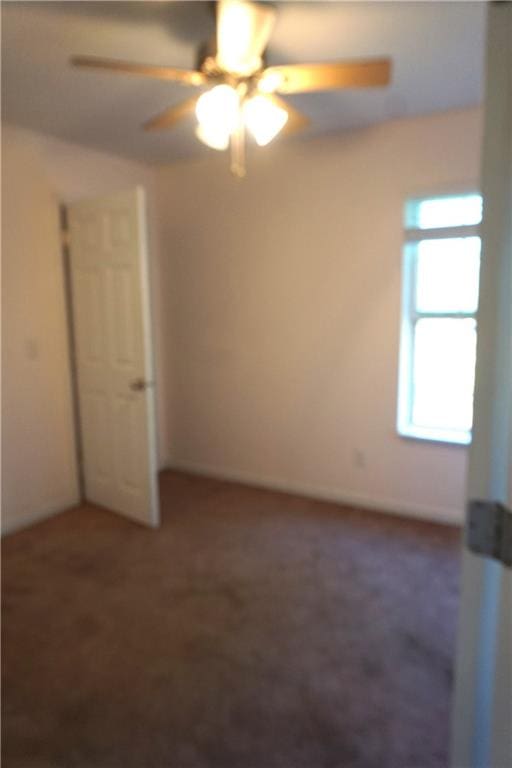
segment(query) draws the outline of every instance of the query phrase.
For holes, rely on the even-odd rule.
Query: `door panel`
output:
[[[135,360],[135,332],[132,311],[134,300],[132,293],[132,286],[131,273],[127,267],[115,267],[111,273],[109,284],[110,290],[109,300],[115,309],[113,317],[113,356],[115,364],[120,367],[133,365]]]
[[[141,188],[101,199],[79,202],[69,207],[71,283],[76,343],[78,394],[83,447],[85,490],[87,499],[144,523],[157,525],[159,518],[156,476],[156,458],[154,416],[153,368],[149,318],[144,194]],[[148,383],[145,388],[133,388],[132,383],[138,380]]]
[[[79,321],[75,323],[77,334],[77,341],[84,365],[92,365],[104,362],[106,354],[105,345],[105,338],[103,330],[105,326],[105,319],[102,314],[102,303],[101,298],[102,288],[100,270],[92,268],[76,270],[77,292],[77,300],[75,305]]]

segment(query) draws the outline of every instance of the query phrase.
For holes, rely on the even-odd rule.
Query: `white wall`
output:
[[[10,126],[4,126],[2,132],[2,269],[2,327],[3,331],[2,360],[2,530],[10,530],[50,512],[68,507],[77,501],[77,486],[73,435],[67,336],[61,254],[58,227],[58,204],[78,199],[103,194],[142,184],[148,193],[149,226],[154,322],[156,328],[164,326],[161,290],[158,232],[154,192],[154,169]],[[155,334],[160,454],[166,456],[168,440],[165,429],[169,419],[165,413],[168,400],[165,382],[165,336]]]
[[[57,204],[141,184],[148,190],[157,382],[160,462],[377,507],[454,521],[462,519],[466,449],[398,439],[395,430],[403,200],[410,195],[452,189],[476,182],[479,167],[480,113],[475,110],[391,123],[345,135],[271,145],[250,155],[248,177],[241,183],[229,176],[226,155],[214,153],[208,161],[185,162],[157,169],[8,126],[3,129],[3,419],[3,528],[11,529],[47,512],[71,505],[77,498],[57,209]],[[362,454],[364,466],[357,466],[356,453]]]
[[[227,156],[219,154],[206,161],[176,164],[158,170],[158,189],[165,270],[162,275],[171,305],[167,335],[172,344],[172,445],[168,460],[176,466],[432,518],[461,521],[464,500],[466,449],[399,438],[395,432],[401,277],[402,209],[407,196],[454,189],[477,183],[479,169],[480,113],[476,109],[396,122],[344,135],[272,145],[251,153],[247,178],[241,182],[229,177]]]

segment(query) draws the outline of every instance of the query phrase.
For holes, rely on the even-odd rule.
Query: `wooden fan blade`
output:
[[[275,8],[268,3],[254,2],[247,2],[243,0],[219,0],[217,7],[217,62],[221,69],[240,75],[249,75],[260,69],[262,63],[261,58],[266,47],[275,22]]]
[[[288,119],[282,131],[283,134],[292,134],[304,129],[310,124],[309,118],[289,103],[275,94],[269,94],[268,97],[279,107],[286,110],[288,114]]]
[[[390,59],[375,59],[357,62],[340,62],[273,66],[265,69],[259,82],[260,89],[264,91],[276,92],[284,94],[335,89],[384,86],[390,82],[391,64]]]
[[[202,86],[208,82],[208,77],[201,72],[194,70],[187,70],[173,67],[149,65],[85,56],[76,56],[71,59],[72,65],[78,67],[97,69],[105,70],[122,74],[132,74],[156,79],[176,81],[189,85],[196,86]]]
[[[152,131],[172,128],[178,122],[194,111],[198,97],[193,97],[169,108],[163,112],[157,115],[148,121],[143,126],[144,130]]]

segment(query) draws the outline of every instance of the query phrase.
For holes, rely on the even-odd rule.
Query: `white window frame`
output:
[[[403,250],[402,295],[399,365],[399,375],[397,425],[398,434],[403,437],[460,445],[470,445],[472,435],[471,430],[452,430],[444,428],[431,428],[414,425],[412,421],[414,394],[413,364],[414,360],[414,336],[415,326],[419,319],[428,318],[477,319],[477,312],[422,312],[417,310],[415,304],[418,245],[420,241],[435,239],[444,239],[480,236],[480,224],[453,226],[425,229],[407,225],[411,218],[410,213],[422,201],[436,199],[445,199],[481,194],[478,190],[472,189],[454,193],[428,194],[409,199],[406,203],[406,216],[405,239]]]

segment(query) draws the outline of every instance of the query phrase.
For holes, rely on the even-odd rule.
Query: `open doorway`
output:
[[[171,84],[71,71],[67,58],[107,38],[126,59],[138,59],[142,47],[156,63],[191,54],[202,4],[51,3],[40,7],[12,3],[6,12],[7,93],[11,119],[31,124],[36,136],[17,125],[7,131],[8,247],[8,300],[12,324],[8,339],[8,421],[8,509],[13,521],[30,499],[39,512],[68,510],[7,539],[4,547],[6,766],[104,766],[314,768],[439,768],[448,765],[449,720],[468,430],[468,376],[459,377],[465,402],[450,398],[445,429],[459,432],[457,445],[397,433],[397,374],[400,343],[404,204],[432,202],[478,187],[481,116],[478,83],[484,24],[480,4],[281,4],[291,58],[333,58],[342,47],[364,57],[368,39],[392,52],[396,79],[390,93],[297,95],[297,104],[314,118],[312,135],[248,151],[248,178],[242,183],[229,177],[224,156],[186,158],[195,133],[139,133],[141,113],[156,114],[181,95]],[[100,508],[122,508],[109,484],[105,446],[117,438],[94,377],[105,336],[133,322],[126,280],[116,281],[123,302],[113,319],[102,305],[95,262],[79,264],[85,370],[90,372],[82,398],[90,412],[93,504],[72,508],[77,495],[57,495],[73,442],[58,420],[65,397],[56,397],[49,382],[68,380],[62,352],[63,313],[51,314],[61,293],[54,265],[54,198],[76,201],[142,182],[153,191],[162,246],[156,290],[165,300],[154,337],[160,367],[169,375],[160,392],[170,415],[160,414],[162,525],[157,534]],[[447,364],[453,364],[442,329],[407,345],[403,430],[439,429],[438,414],[424,396],[453,378],[416,380],[431,364],[438,342]],[[128,417],[114,455],[127,486],[140,469],[130,449],[130,429],[140,430],[132,408],[145,401],[152,372],[118,364],[130,359],[121,333],[115,373],[131,374],[115,384],[116,406]],[[442,314],[416,301],[433,282],[410,279],[406,335],[453,321],[464,325],[462,362],[471,362],[475,307],[442,306]],[[421,273],[425,241],[442,263],[452,247],[439,252],[439,242],[466,234],[449,227],[404,225],[414,251],[410,271]],[[26,287],[42,300],[32,327],[23,311]],[[79,145],[96,141],[98,152]],[[59,141],[43,134],[62,131]]]

